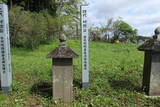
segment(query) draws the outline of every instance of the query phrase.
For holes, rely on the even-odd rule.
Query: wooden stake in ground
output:
[[[87,10],[87,6],[89,5],[81,5],[81,29],[82,41],[81,39],[82,43],[82,88],[87,88],[89,84],[89,51],[88,46],[89,48],[88,43],[89,38],[88,31],[88,25]]]

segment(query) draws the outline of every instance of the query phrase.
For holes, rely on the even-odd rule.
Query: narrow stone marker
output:
[[[66,40],[66,38],[63,34],[60,38],[60,40],[61,44],[46,56],[49,58],[52,58],[52,62],[53,70],[52,69],[53,77],[53,99],[58,100],[62,100],[63,102],[67,102],[69,103],[73,101],[73,76],[72,78],[73,70],[73,58],[75,58],[79,56],[76,53],[66,46],[65,42]]]
[[[153,39],[147,41],[138,48],[138,50],[143,51],[145,51],[144,65],[143,78],[142,88],[146,93],[147,95],[152,96],[160,96],[160,27],[158,27],[155,31],[155,36],[153,36]]]

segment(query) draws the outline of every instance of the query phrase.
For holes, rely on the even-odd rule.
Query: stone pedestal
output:
[[[63,59],[53,59],[53,72],[52,70],[53,78],[53,98],[56,99],[60,99],[64,101],[65,102],[72,102],[73,100],[73,94],[72,90],[73,92],[72,86],[73,88],[73,80],[72,76],[73,72],[72,59],[70,58],[71,59],[67,59],[61,58]]]
[[[156,95],[160,96],[160,53],[153,53],[152,56],[151,70],[150,79],[150,84],[149,95],[158,96]]]

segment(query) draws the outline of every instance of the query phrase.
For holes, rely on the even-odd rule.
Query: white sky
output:
[[[89,4],[89,9],[88,13],[89,17],[89,23],[92,25],[98,26],[107,23],[107,19],[110,18],[116,18],[121,17],[122,19],[123,20],[130,24],[132,27],[138,29],[138,32],[140,35],[151,36],[154,34],[154,29],[158,26],[160,26],[160,0],[87,0],[87,1]]]

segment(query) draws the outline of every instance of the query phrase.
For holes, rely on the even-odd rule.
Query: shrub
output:
[[[10,9],[9,14],[10,28],[11,42],[12,46],[18,47],[22,47],[32,49],[36,48],[41,44],[47,43],[51,41],[56,37],[57,33],[57,26],[56,19],[51,16],[46,12],[34,13],[28,11],[24,11],[21,7],[12,7],[14,8]]]

